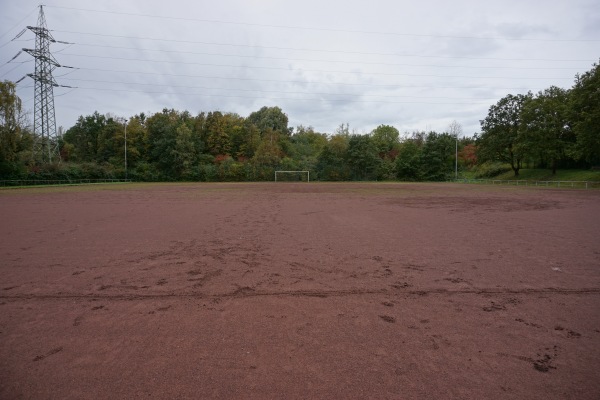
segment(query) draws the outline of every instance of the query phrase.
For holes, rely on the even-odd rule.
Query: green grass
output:
[[[512,171],[494,177],[494,179],[505,180],[513,180],[517,179],[521,180],[542,181],[593,181],[600,182],[600,171],[584,170],[557,170],[556,175],[553,175],[551,170],[545,169],[521,169],[517,178]]]

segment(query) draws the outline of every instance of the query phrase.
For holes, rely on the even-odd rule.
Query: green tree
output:
[[[349,137],[348,143],[347,158],[349,166],[350,166],[352,179],[359,180],[370,180],[375,178],[377,169],[381,161],[378,155],[378,150],[370,135],[366,135],[354,134]]]
[[[248,122],[256,126],[263,136],[268,132],[278,132],[289,137],[291,134],[291,130],[288,126],[288,116],[278,107],[268,107],[264,106],[258,111],[251,113],[247,118]]]
[[[300,126],[296,128],[295,132],[290,139],[290,157],[296,161],[296,169],[309,170],[316,173],[316,167],[318,162],[318,158],[323,149],[327,144],[327,135],[315,132],[312,127]]]
[[[553,86],[538,93],[535,97],[527,99],[524,103],[521,112],[521,118],[520,135],[521,147],[528,150],[530,154],[537,152],[542,159],[550,162],[552,173],[556,174],[557,167],[560,160],[566,158],[567,154],[575,147],[575,137],[571,129],[568,117],[569,113],[569,94],[567,90]]]
[[[238,142],[239,144],[237,155],[239,159],[250,159],[254,157],[255,153],[259,146],[261,142],[261,136],[260,132],[257,127],[253,124],[245,120],[240,133],[242,137],[242,140]]]
[[[435,132],[430,132],[427,136],[420,155],[420,174],[422,179],[430,181],[443,181],[454,172],[455,149],[455,138],[447,133],[439,134]]]
[[[372,141],[376,148],[379,155],[382,159],[387,158],[395,159],[399,145],[399,131],[395,127],[387,125],[380,125],[371,132]]]
[[[22,114],[22,104],[20,99],[16,94],[16,85],[8,81],[0,82],[0,174],[5,175],[12,173],[16,166],[18,159],[18,154],[19,144],[22,133],[22,128],[20,119]]]
[[[573,122],[573,130],[576,136],[576,144],[577,156],[581,159],[593,165],[600,165],[600,159],[600,64],[594,64],[591,70],[581,75],[576,76],[575,84],[571,91],[571,114],[570,118]]]
[[[350,176],[350,169],[347,163],[347,155],[349,144],[349,135],[345,130],[339,131],[338,129],[338,133],[330,137],[323,149],[319,155],[317,163],[317,171],[320,179],[330,181],[348,180]]]
[[[248,143],[250,138],[246,136],[246,132],[245,127],[246,123],[246,119],[235,113],[228,113],[224,115],[226,123],[226,129],[229,140],[229,146],[230,150],[229,154],[236,159],[243,160],[247,158],[246,151],[248,147]]]
[[[172,169],[179,178],[186,180],[194,179],[193,172],[197,155],[193,138],[192,131],[189,126],[182,122],[176,128],[175,144],[171,152],[173,162]]]
[[[67,130],[63,137],[64,143],[72,145],[72,151],[70,151],[70,157],[72,161],[83,162],[99,162],[103,161],[103,150],[105,146],[104,141],[107,135],[106,130],[108,122],[107,117],[96,111],[91,115],[85,116],[80,116],[74,126]]]
[[[132,167],[136,166],[138,162],[143,162],[148,161],[148,133],[144,122],[145,120],[145,115],[137,115],[127,121],[127,154],[128,162]]]
[[[118,120],[114,117],[109,115],[106,119],[106,123],[100,132],[98,140],[98,147],[97,162],[101,163],[110,162],[114,165],[122,165],[121,161],[124,157],[124,122]]]
[[[399,180],[406,181],[416,181],[420,179],[421,163],[421,144],[418,140],[412,139],[406,139],[400,146],[398,155],[395,160],[396,166],[396,175]]]
[[[377,150],[377,154],[382,161],[378,162],[376,175],[377,179],[384,180],[394,179],[396,165],[395,160],[398,154],[400,145],[399,138],[399,132],[395,127],[387,125],[380,125],[371,132],[371,138]]]
[[[478,154],[477,155],[480,161],[499,161],[509,163],[515,175],[518,176],[525,154],[524,149],[520,144],[520,134],[522,130],[521,123],[521,110],[526,100],[531,99],[532,95],[529,93],[526,95],[508,95],[498,101],[497,104],[491,106],[485,119],[480,121],[482,129],[482,132],[477,141]]]
[[[317,157],[327,143],[327,136],[324,134],[315,132],[313,128],[311,127],[298,126],[291,138],[291,142],[293,146],[292,156],[296,158],[310,158]]]
[[[273,132],[269,129],[267,129],[266,133],[260,143],[255,153],[254,157],[254,161],[258,164],[271,167],[275,167],[279,162],[284,155],[279,145],[278,141],[279,137],[277,133]]]
[[[231,145],[226,118],[221,112],[217,111],[215,112],[209,112],[207,115],[204,127],[203,138],[206,144],[208,152],[213,155],[229,155],[231,149]]]
[[[194,120],[187,111],[179,112],[172,109],[163,109],[162,113],[157,113],[153,115],[146,120],[146,124],[148,132],[149,152],[149,161],[157,166],[164,178],[168,180],[190,179],[190,168],[198,163],[199,152],[195,145],[195,140],[192,133],[195,124]]]

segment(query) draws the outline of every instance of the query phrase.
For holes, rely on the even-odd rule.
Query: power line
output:
[[[139,75],[146,75],[167,76],[193,78],[214,79],[218,79],[231,81],[232,80],[252,81],[263,82],[284,83],[317,84],[343,86],[364,86],[369,87],[392,88],[397,87],[400,85],[390,84],[356,83],[338,82],[311,81],[303,80],[283,80],[239,77],[230,77],[203,75],[177,74],[152,72],[119,70],[109,69],[89,68],[81,67],[80,70],[86,70],[104,72],[129,73]],[[464,88],[485,89],[489,89],[489,86],[459,87],[453,87],[449,86],[445,88]],[[502,89],[515,90],[525,90],[525,88],[504,88]],[[419,86],[410,86],[414,88]]]
[[[452,39],[497,40],[522,41],[551,42],[600,42],[600,39],[550,39],[528,38],[472,36],[464,35],[446,35],[424,34],[393,32],[356,30],[312,27],[285,25],[262,24],[254,23],[229,21],[180,17],[163,16],[147,14],[131,13],[115,11],[111,11],[57,6],[50,6],[50,7],[90,12],[104,13],[109,14],[173,20],[206,23],[247,26],[267,28],[302,30],[345,33],[395,36],[412,37],[426,37],[446,39]]]
[[[431,58],[450,59],[457,59],[505,61],[531,61],[554,62],[593,62],[588,59],[567,59],[533,58],[505,58],[483,57],[450,56],[428,55],[416,55],[397,53],[388,53],[366,52],[352,51],[329,49],[317,49],[269,46],[252,45],[212,42],[184,40],[144,37],[131,36],[84,32],[60,30],[53,30],[54,32],[104,37],[121,38],[139,40],[146,40],[162,42],[210,45],[229,47],[237,47],[261,49],[288,50],[294,51],[349,54],[371,56],[386,56],[409,57]]]
[[[295,69],[292,71],[301,72],[308,72],[329,73],[363,75],[392,76],[427,77],[450,78],[490,79],[523,79],[544,80],[548,79],[557,80],[561,80],[572,79],[572,77],[567,78],[543,77],[509,77],[460,75],[456,76],[448,75],[424,74],[395,73],[373,72],[362,72],[350,71],[328,70]],[[223,64],[177,61],[176,64],[222,67],[275,70],[281,70],[288,71],[291,69],[287,67],[256,66]],[[138,61],[148,63],[164,63],[173,64],[172,60],[158,60],[134,58],[90,55],[83,55],[66,53],[62,55],[79,57],[107,59],[131,61]]]
[[[363,100],[341,99],[306,98],[284,97],[242,96],[244,95],[229,95],[198,93],[154,91],[149,91],[126,89],[114,89],[102,87],[77,87],[81,90],[92,90],[116,92],[128,92],[135,93],[158,94],[177,95],[188,96],[200,96],[228,98],[258,99],[304,101],[312,101],[317,102],[322,101],[352,103],[372,103],[395,104],[430,104],[475,105],[483,104],[480,102],[458,102],[454,101],[450,102],[433,102],[411,101],[397,101],[375,100]],[[359,97],[362,95],[357,95],[355,96]]]
[[[34,61],[32,60],[28,60],[26,61],[20,62],[15,65],[15,67],[5,72],[1,77],[3,77],[7,75],[11,72],[20,67],[22,66],[20,65],[30,62]]]
[[[56,98],[56,97],[60,97],[70,93],[79,88],[70,88],[72,89],[67,91],[67,92],[57,95],[53,96]]]
[[[342,83],[322,82],[312,81],[308,82],[304,81],[302,82],[313,84],[323,84],[347,86],[363,86],[376,87],[384,89],[397,89],[401,88],[408,89],[420,88],[435,89],[478,89],[501,90],[524,90],[527,88],[521,87],[501,87],[479,86],[452,86],[430,85],[382,84]],[[124,84],[164,86],[179,87],[176,85],[163,85],[152,83],[142,83],[118,81],[95,80],[72,78],[66,78],[63,80],[78,81],[105,83]],[[236,78],[225,77],[181,75],[175,74],[167,74],[170,76],[215,79],[220,79],[227,80]],[[273,82],[283,83],[293,83],[298,81],[277,80]],[[262,79],[244,78],[239,79],[248,80],[263,81]],[[107,72],[123,72],[125,71],[105,70],[96,70]],[[206,88],[200,87],[185,85],[180,86],[185,87]],[[161,73],[148,73],[146,74],[165,75]],[[145,74],[142,72],[130,72],[137,74]],[[271,83],[274,80],[269,80]],[[222,89],[229,90],[227,88]]]
[[[167,53],[170,54],[187,54],[209,56],[232,57],[273,60],[294,61],[311,62],[334,63],[358,65],[406,66],[415,67],[452,68],[494,69],[512,69],[535,70],[572,70],[577,68],[571,67],[520,67],[512,65],[508,66],[479,66],[457,65],[421,64],[395,63],[360,61],[333,60],[327,59],[313,59],[299,58],[277,57],[258,55],[227,54],[221,53],[198,52],[171,50],[143,48],[136,47],[118,46],[104,45],[84,43],[74,43],[78,46],[106,48]],[[403,55],[406,57],[426,57],[417,55]]]
[[[34,13],[37,11],[37,7],[36,7],[24,18],[7,31],[4,34],[0,35],[0,39],[7,35],[17,27],[19,26]],[[10,43],[10,42],[11,41],[7,42]],[[2,48],[4,46],[3,44]]]
[[[300,92],[276,90],[263,90],[232,88],[201,86],[179,85],[147,83],[141,83],[118,81],[97,80],[70,78],[65,78],[64,80],[83,82],[108,83],[124,85],[134,85],[160,87],[182,88],[195,89],[216,90],[233,91],[250,92],[273,93],[295,94],[324,95],[353,96],[357,93],[343,93],[321,92]],[[434,99],[452,99],[463,100],[474,99],[474,98],[438,96],[419,96],[397,95],[370,95],[360,94],[360,96],[367,97],[403,98]],[[492,100],[496,98],[486,97],[488,98],[475,98],[480,100]]]

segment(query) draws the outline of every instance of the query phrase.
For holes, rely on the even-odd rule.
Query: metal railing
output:
[[[51,179],[47,180],[43,179],[23,179],[21,180],[0,180],[0,187],[30,186],[37,186],[60,185],[80,185],[89,184],[112,183],[123,183],[132,182],[132,179],[60,179],[62,180]]]
[[[544,187],[567,188],[583,188],[587,189],[596,188],[600,188],[600,181],[562,181],[558,180],[554,181],[550,180],[545,180],[541,181],[535,180],[509,180],[487,179],[468,179],[465,178],[452,180],[453,182],[466,183],[473,183],[497,185],[506,185],[525,186]]]

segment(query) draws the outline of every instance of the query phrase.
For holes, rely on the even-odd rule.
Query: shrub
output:
[[[474,168],[475,174],[476,179],[488,178],[492,178],[501,174],[511,171],[511,167],[509,165],[497,162],[488,162],[478,165]]]

